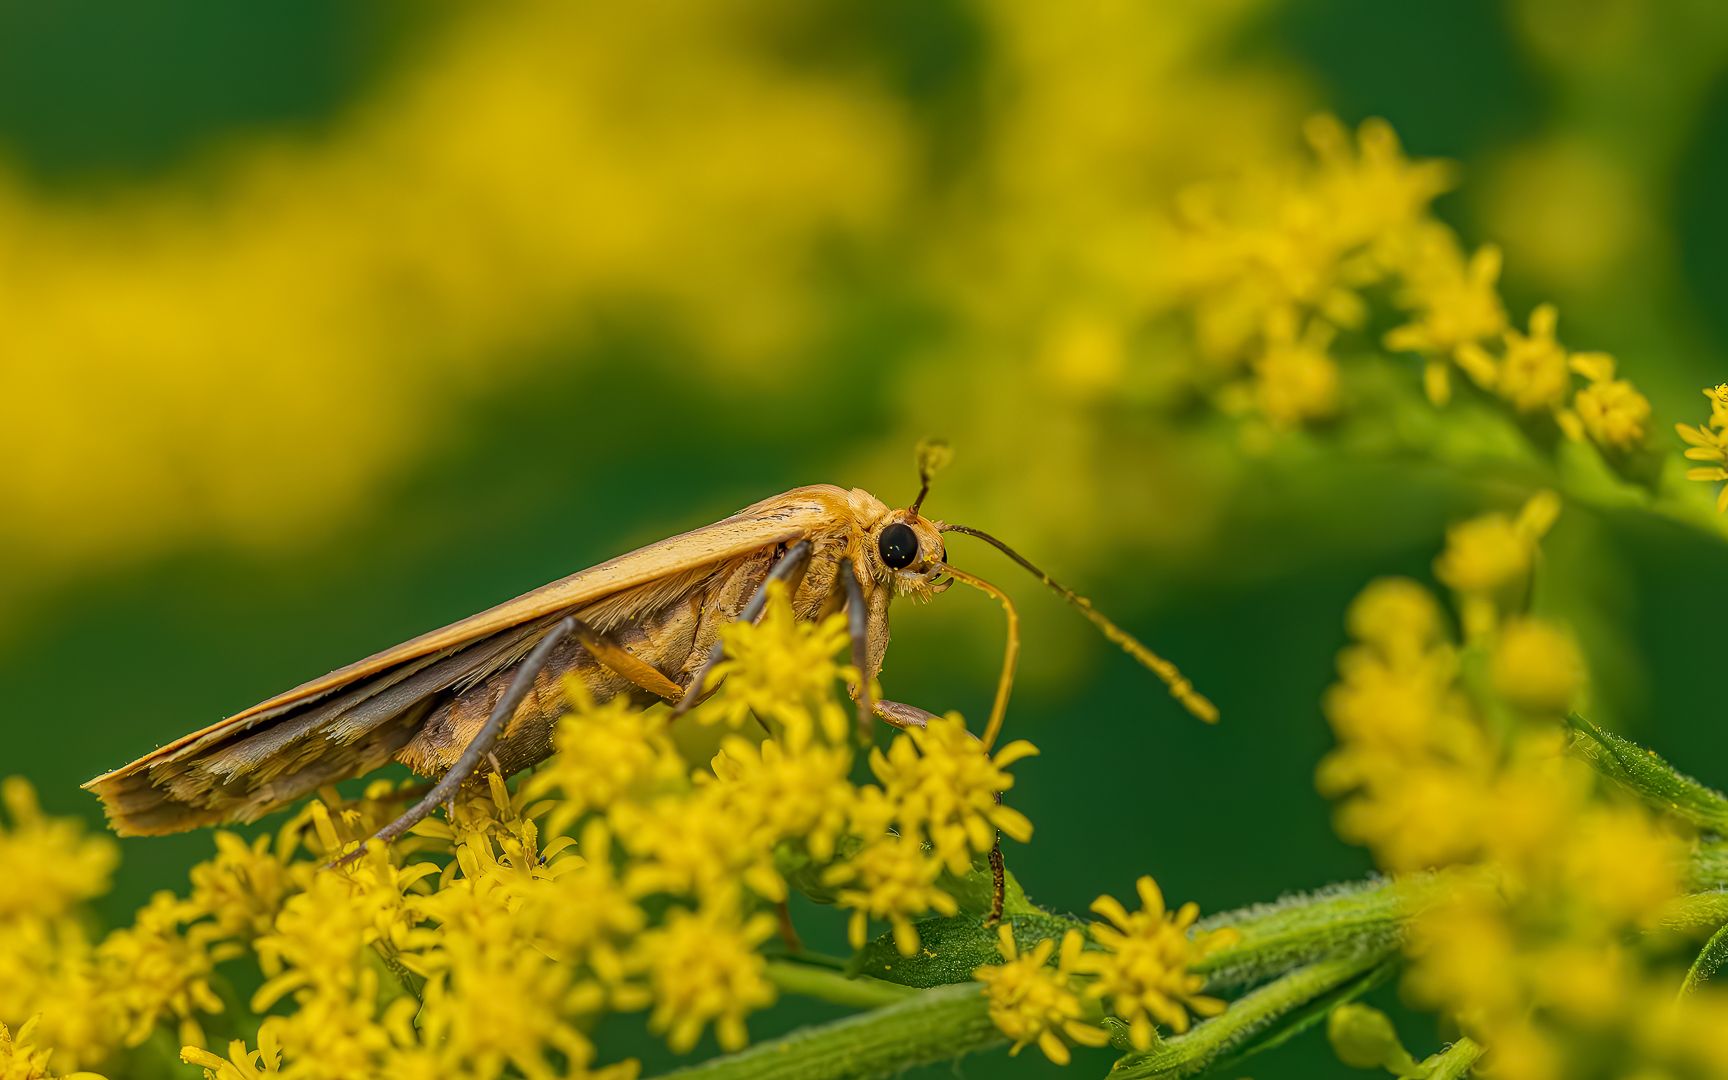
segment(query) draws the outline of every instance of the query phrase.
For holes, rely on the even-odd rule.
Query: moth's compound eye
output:
[[[894,523],[883,529],[879,538],[879,553],[884,563],[892,569],[903,569],[911,565],[918,555],[919,546],[916,534],[911,527],[903,523]]]

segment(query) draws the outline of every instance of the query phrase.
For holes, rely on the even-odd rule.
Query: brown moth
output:
[[[914,706],[867,697],[889,642],[888,607],[897,594],[929,598],[958,578],[1008,600],[992,586],[946,565],[944,531],[962,531],[995,544],[1057,589],[1122,646],[1158,672],[1191,710],[1209,720],[1217,713],[1167,664],[993,538],[919,515],[933,458],[921,453],[924,489],[911,507],[895,510],[864,490],[821,485],[798,488],[747,507],[722,521],[646,546],[327,674],[178,740],[84,785],[101,797],[111,825],[120,835],[160,835],[210,824],[253,821],[326,785],[366,773],[395,759],[446,782],[387,832],[397,836],[481,765],[509,776],[550,756],[554,723],[565,710],[562,679],[575,675],[599,703],[623,694],[640,707],[667,700],[681,712],[714,687],[700,680],[717,654],[720,628],[734,619],[758,615],[769,576],[786,580],[796,617],[812,621],[845,610],[854,632],[853,662],[867,677],[851,690],[867,725],[870,714],[896,726],[921,726],[932,715]],[[1010,657],[986,742],[1000,725],[1016,647],[1010,604]]]

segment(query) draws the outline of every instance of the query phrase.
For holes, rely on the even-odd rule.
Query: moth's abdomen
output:
[[[650,705],[659,698],[603,665],[572,639],[556,647],[492,751],[506,776],[539,762],[552,754],[551,732],[554,724],[568,709],[563,683],[568,675],[581,680],[596,703],[605,704],[619,694],[629,694],[637,705]],[[421,775],[439,776],[455,763],[515,677],[518,668],[514,665],[490,676],[482,684],[438,702],[415,736],[395,757]],[[619,626],[608,635],[612,641],[678,683],[690,657],[701,612],[700,597],[692,597]]]

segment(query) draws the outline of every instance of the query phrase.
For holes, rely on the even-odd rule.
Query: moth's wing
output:
[[[122,835],[167,833],[229,820],[252,819],[318,787],[382,766],[411,737],[433,695],[456,684],[466,685],[518,659],[559,618],[578,609],[609,623],[646,612],[697,586],[712,568],[765,547],[843,530],[850,518],[847,492],[828,484],[797,489],[753,505],[722,521],[641,548],[322,676],[176,741],[83,785],[101,796],[112,825]]]

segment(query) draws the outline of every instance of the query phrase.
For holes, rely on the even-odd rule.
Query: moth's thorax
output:
[[[937,590],[935,583],[940,574],[936,564],[946,560],[945,549],[938,523],[925,518],[909,509],[893,509],[870,493],[854,488],[848,494],[859,541],[854,558],[862,572],[860,576],[892,589],[896,595],[913,595],[928,600]],[[896,526],[908,527],[916,541],[916,551],[910,555],[911,562],[898,566],[890,565],[884,551],[884,533]],[[905,547],[889,543],[890,552],[906,558]],[[889,537],[890,541],[905,536],[900,533]]]

